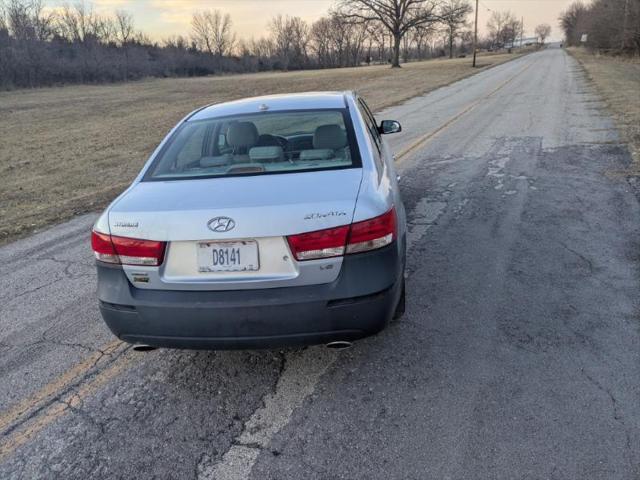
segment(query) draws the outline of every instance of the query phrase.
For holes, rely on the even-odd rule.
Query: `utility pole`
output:
[[[625,50],[624,49],[626,45],[626,36],[628,17],[629,4],[629,0],[625,0],[625,3],[624,16],[622,33],[621,46],[621,50]]]
[[[521,17],[521,23],[520,40],[520,47],[521,49],[523,44],[524,26],[524,19],[525,18]]]
[[[477,41],[478,19],[478,12],[479,0],[476,0],[475,15],[474,41],[473,42],[473,67],[476,67],[476,61]]]

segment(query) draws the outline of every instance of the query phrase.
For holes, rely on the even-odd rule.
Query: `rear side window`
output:
[[[382,156],[382,146],[381,144],[382,140],[374,118],[364,100],[358,98],[358,108],[365,123],[369,136],[378,152],[374,152],[373,157],[378,174],[378,180],[381,180],[384,167]]]
[[[172,136],[146,173],[145,181],[295,172],[360,167],[360,160],[350,119],[346,110],[327,110],[271,112],[202,120],[184,123]]]
[[[381,150],[381,139],[374,116],[373,115],[366,104],[362,99],[358,99],[358,107],[367,127],[367,128],[372,139],[379,151]]]

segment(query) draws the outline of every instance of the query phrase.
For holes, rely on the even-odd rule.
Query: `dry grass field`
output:
[[[609,106],[624,141],[627,142],[634,159],[633,173],[640,174],[640,58],[630,59],[600,55],[594,55],[581,48],[571,48],[570,52],[582,65]]]
[[[469,58],[411,63],[393,70],[385,66],[285,73],[270,73],[184,79],[155,79],[126,84],[93,86],[75,86],[5,92],[0,93],[0,244],[69,218],[77,214],[100,209],[126,187],[140,169],[150,153],[172,126],[188,112],[202,105],[250,96],[288,92],[357,89],[376,110],[394,104],[468,76],[478,71],[471,69]],[[515,55],[499,54],[480,57],[480,67],[485,68],[513,59]]]

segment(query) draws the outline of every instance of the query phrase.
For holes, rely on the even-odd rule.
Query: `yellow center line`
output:
[[[74,391],[57,400],[46,408],[25,425],[26,426],[9,436],[7,440],[0,442],[0,462],[15,451],[18,448],[29,441],[43,429],[63,415],[67,410],[79,407],[84,399],[95,392],[102,386],[117,376],[132,364],[138,358],[124,355],[120,357],[97,375]]]
[[[65,413],[68,409],[78,405],[82,400],[128,367],[134,358],[127,355],[127,345],[118,340],[114,340],[75,366],[64,373],[32,395],[7,411],[0,415],[0,432],[10,432],[0,434],[0,462],[48,425]],[[93,376],[88,375],[94,368],[99,369],[101,365],[117,353],[121,354],[103,369],[96,372]],[[57,398],[61,393],[75,386],[77,387],[61,398]]]
[[[109,343],[72,368],[68,370],[51,382],[6,412],[0,413],[0,432],[4,431],[12,424],[20,420],[22,416],[42,405],[49,399],[76,381],[84,375],[104,357],[110,355],[115,352],[122,342],[116,340]]]
[[[424,145],[435,137],[441,132],[450,126],[462,117],[471,111],[483,102],[492,96],[507,85],[530,67],[532,63],[530,62],[517,73],[500,84],[494,89],[486,95],[468,104],[464,109],[453,116],[434,130],[423,135],[399,152],[396,156],[396,163],[399,163],[409,156],[408,155]]]

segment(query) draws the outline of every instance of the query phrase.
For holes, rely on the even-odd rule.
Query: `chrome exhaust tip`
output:
[[[136,344],[133,346],[133,350],[137,352],[150,352],[155,350],[158,348],[153,346],[145,344]]]
[[[352,347],[352,342],[346,341],[334,341],[326,344],[326,348],[330,349],[339,350],[343,350]]]

